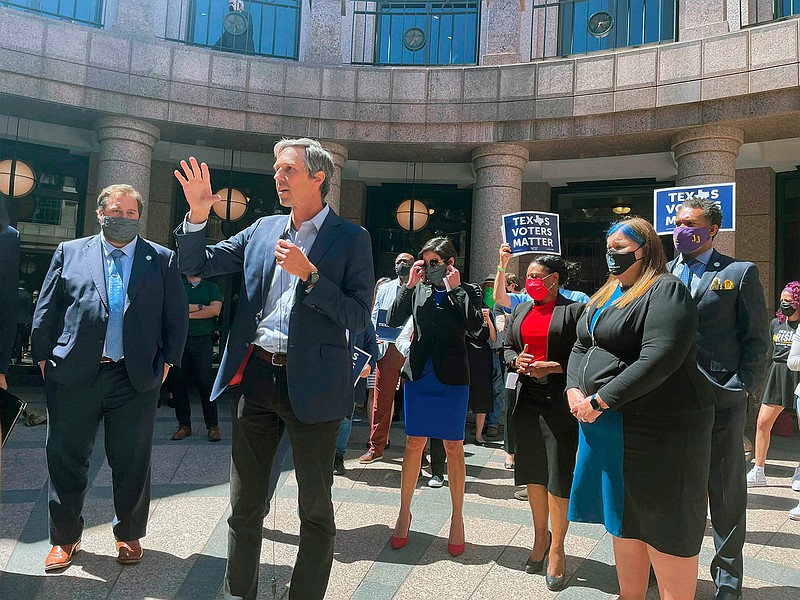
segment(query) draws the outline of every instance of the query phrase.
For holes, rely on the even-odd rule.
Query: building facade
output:
[[[591,292],[605,279],[603,230],[622,213],[652,218],[652,190],[680,184],[737,182],[736,232],[720,234],[720,250],[758,264],[770,307],[786,280],[800,279],[800,103],[798,47],[800,0],[467,0],[454,1],[252,0],[0,0],[0,158],[29,166],[36,182],[31,192],[5,201],[24,242],[21,277],[32,291],[39,286],[56,243],[95,232],[94,202],[99,189],[112,183],[129,183],[146,193],[145,236],[167,246],[187,207],[172,173],[180,160],[192,155],[210,164],[215,191],[233,189],[230,207],[213,220],[209,235],[218,239],[238,231],[260,216],[280,212],[271,178],[272,146],[281,137],[308,136],[321,139],[335,157],[336,173],[328,201],[342,216],[364,225],[372,235],[377,276],[389,275],[397,252],[417,249],[437,231],[450,235],[459,247],[459,264],[475,282],[495,272],[503,213],[532,209],[561,214],[563,254],[583,264],[582,288]],[[230,297],[238,281],[224,283]]]

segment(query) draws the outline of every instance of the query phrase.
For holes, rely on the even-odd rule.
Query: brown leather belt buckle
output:
[[[270,365],[278,367],[285,367],[287,363],[287,355],[284,353],[274,353],[270,355]]]

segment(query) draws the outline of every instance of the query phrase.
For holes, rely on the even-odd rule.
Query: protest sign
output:
[[[536,211],[522,211],[514,213],[503,215],[503,222],[502,231],[504,241],[510,245],[512,254],[517,255],[529,253],[538,253],[561,254],[559,222],[559,214]]]
[[[658,234],[671,234],[675,226],[675,220],[684,202],[691,199],[707,199],[715,202],[720,205],[723,215],[722,225],[719,231],[735,231],[735,183],[717,184],[694,186],[688,186],[658,189],[654,191],[654,226]]]

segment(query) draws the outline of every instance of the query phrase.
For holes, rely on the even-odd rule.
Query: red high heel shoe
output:
[[[398,550],[406,546],[408,542],[408,535],[410,532],[411,522],[414,516],[410,516],[409,521],[409,529],[405,537],[397,537],[393,535],[391,537],[391,545],[394,550]]]
[[[458,544],[453,544],[449,542],[447,547],[448,551],[451,555],[451,556],[456,557],[464,553],[466,548],[466,543]]]

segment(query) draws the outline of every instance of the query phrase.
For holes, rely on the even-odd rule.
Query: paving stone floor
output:
[[[365,423],[355,423],[348,453],[346,476],[336,477],[333,495],[338,530],[328,598],[364,600],[438,598],[456,599],[511,598],[607,599],[618,593],[610,537],[601,526],[572,524],[567,540],[568,587],[558,595],[546,590],[543,576],[528,575],[522,570],[532,543],[531,517],[526,503],[515,500],[512,473],[503,468],[504,455],[498,442],[482,448],[466,443],[468,471],[465,505],[467,553],[453,560],[446,551],[450,497],[447,488],[429,489],[421,479],[412,507],[414,519],[409,546],[394,552],[388,543],[399,505],[400,460],[404,437],[401,427],[392,428],[392,444],[384,460],[362,468],[357,461],[368,435]],[[90,465],[90,488],[86,497],[83,548],[72,566],[61,574],[45,575],[42,564],[49,549],[47,525],[47,474],[44,445],[46,427],[17,427],[2,454],[2,513],[0,523],[0,598],[17,600],[82,599],[219,599],[226,552],[230,424],[226,409],[220,411],[223,441],[214,445],[206,441],[199,404],[193,407],[195,435],[180,443],[169,440],[176,424],[172,409],[163,406],[158,411],[154,442],[151,515],[142,563],[124,568],[116,563],[110,522],[113,516],[110,473],[99,438]],[[747,599],[776,600],[800,598],[800,522],[787,520],[787,511],[796,505],[800,495],[792,491],[790,478],[800,453],[800,435],[793,438],[774,438],[767,467],[769,487],[752,490],[749,497],[745,593]],[[271,580],[276,579],[276,598],[285,597],[298,542],[299,520],[296,514],[297,483],[289,465],[281,476],[273,512],[265,519],[259,598],[273,598]],[[698,599],[714,597],[708,571],[713,545],[708,531],[700,558]],[[41,392],[36,388],[19,391],[36,408],[43,409]],[[653,589],[647,598],[658,598]]]

